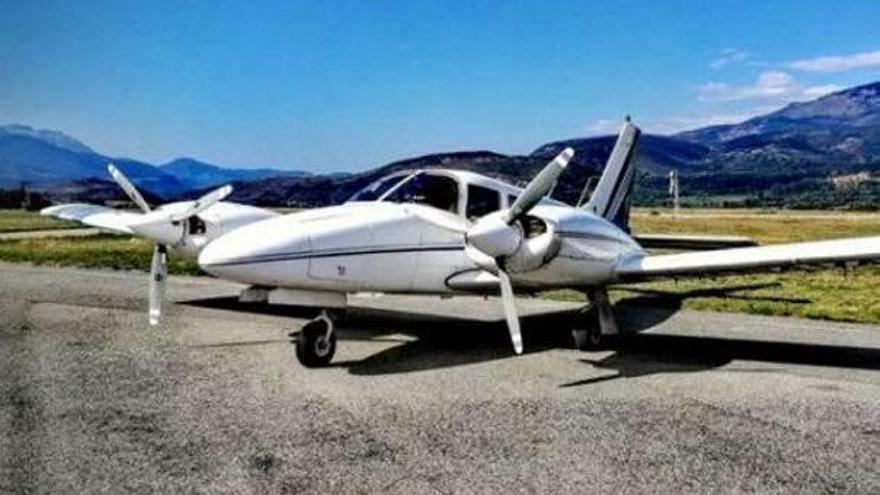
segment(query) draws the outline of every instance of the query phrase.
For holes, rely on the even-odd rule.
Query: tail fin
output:
[[[627,117],[622,128],[599,181],[590,199],[585,208],[610,221],[628,232],[629,211],[631,195],[635,172],[634,159],[637,142],[641,131]]]

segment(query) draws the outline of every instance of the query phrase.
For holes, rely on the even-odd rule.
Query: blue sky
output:
[[[754,1],[448,2],[329,1],[325,2],[259,1],[0,1],[0,123],[22,123],[67,132],[104,153],[161,162],[183,155],[228,165],[265,165],[318,171],[361,170],[401,158],[438,151],[486,149],[523,154],[550,140],[610,132],[627,112],[649,131],[665,133],[740,119],[843,87],[880,80],[880,2],[815,1],[779,2]]]

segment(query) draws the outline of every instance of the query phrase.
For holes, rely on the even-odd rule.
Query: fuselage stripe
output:
[[[443,246],[427,246],[392,248],[379,248],[365,249],[359,248],[342,250],[308,251],[289,253],[281,253],[243,258],[216,263],[207,264],[203,266],[225,266],[299,260],[335,257],[402,253],[409,252],[454,251],[464,250],[464,245],[447,245]]]

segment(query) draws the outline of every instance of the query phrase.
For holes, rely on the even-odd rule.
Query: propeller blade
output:
[[[515,353],[519,355],[523,353],[523,346],[520,328],[520,322],[517,313],[513,288],[509,275],[501,268],[501,264],[499,263],[498,275],[500,283],[502,301],[509,331]]]
[[[182,212],[176,213],[169,217],[174,222],[178,222],[184,220],[201,212],[216,203],[223,200],[232,193],[233,189],[232,185],[225,185],[206,194],[194,201],[192,205]]]
[[[554,186],[559,176],[564,170],[573,156],[575,151],[571,148],[565,148],[562,152],[555,157],[527,186],[509,209],[505,219],[508,224],[513,222],[533,208]]]
[[[149,322],[151,326],[155,326],[159,323],[162,313],[162,306],[164,298],[165,288],[167,277],[167,247],[161,244],[156,244],[154,251],[151,266],[149,294]]]
[[[124,191],[133,202],[146,213],[151,212],[151,209],[137,189],[120,170],[116,168],[113,164],[108,164],[108,171],[114,180]]]

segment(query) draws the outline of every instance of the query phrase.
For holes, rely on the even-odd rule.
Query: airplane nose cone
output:
[[[203,270],[217,277],[246,283],[262,285],[281,285],[285,279],[295,279],[301,275],[300,265],[307,266],[307,253],[309,249],[308,235],[295,225],[289,225],[282,219],[271,219],[237,229],[218,238],[208,244],[199,254],[198,263]]]

